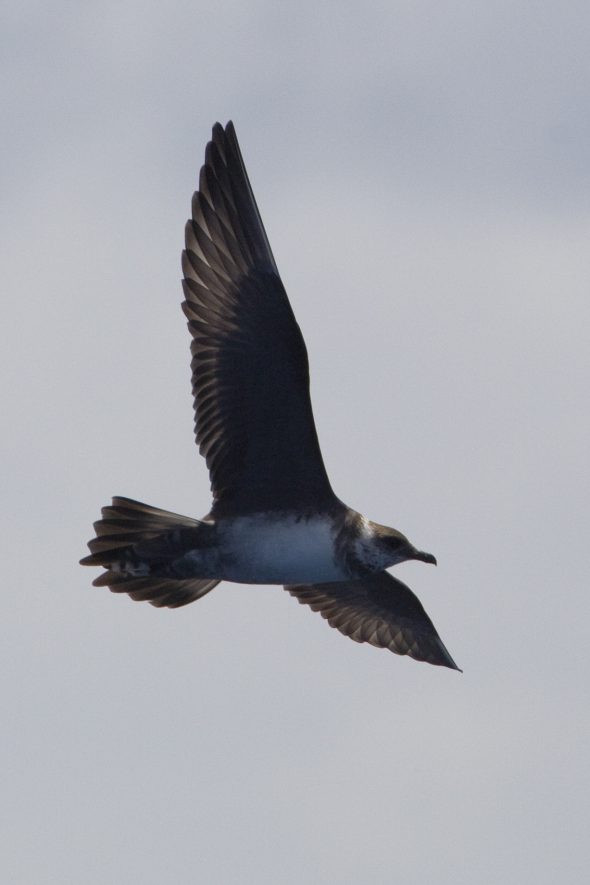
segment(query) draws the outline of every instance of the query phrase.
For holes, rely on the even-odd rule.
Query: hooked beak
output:
[[[420,551],[416,551],[413,557],[416,560],[422,561],[426,563],[437,565],[437,561],[435,557],[431,554],[426,552]]]

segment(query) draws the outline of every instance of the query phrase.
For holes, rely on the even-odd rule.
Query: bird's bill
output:
[[[423,551],[416,551],[413,557],[413,559],[436,565],[437,565],[437,561],[434,555]]]

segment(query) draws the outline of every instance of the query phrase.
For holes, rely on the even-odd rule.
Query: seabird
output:
[[[93,583],[159,607],[178,608],[202,597],[223,580],[254,584],[282,584],[288,592],[350,638],[437,665],[458,669],[418,599],[409,588],[385,570],[408,559],[436,564],[435,556],[417,549],[399,530],[376,524],[344,504],[332,490],[322,458],[311,407],[306,346],[279,275],[243,161],[233,124],[214,125],[185,232],[186,247],[182,255],[184,302],[182,306],[192,338],[192,387],[194,398],[196,441],[209,469],[213,499],[210,513],[199,521],[122,497],[115,497],[94,525],[96,536],[88,544],[91,553],[80,563],[107,568]]]

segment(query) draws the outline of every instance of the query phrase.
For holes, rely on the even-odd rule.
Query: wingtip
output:
[[[229,146],[235,150],[238,154],[241,162],[243,165],[243,160],[241,156],[241,153],[234,124],[232,120],[229,120],[225,127],[225,137],[227,142]]]
[[[455,662],[445,648],[446,655],[445,653],[445,661],[442,662],[443,666],[445,666],[450,669],[454,670],[460,673],[463,673],[463,670]]]
[[[233,121],[231,119],[226,122],[225,127],[221,122],[217,121],[213,124],[212,131],[213,141],[217,141],[219,139],[229,135],[235,138],[235,129]]]

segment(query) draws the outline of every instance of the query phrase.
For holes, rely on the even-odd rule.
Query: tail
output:
[[[215,579],[179,578],[169,575],[149,574],[156,561],[164,562],[169,561],[176,548],[205,526],[202,522],[122,497],[114,497],[111,506],[102,507],[102,518],[93,524],[97,535],[88,544],[91,554],[79,561],[81,565],[102,566],[108,570],[93,581],[93,586],[108,586],[114,593],[126,593],[133,599],[139,601],[147,600],[156,607],[180,607],[202,597],[220,582]]]

